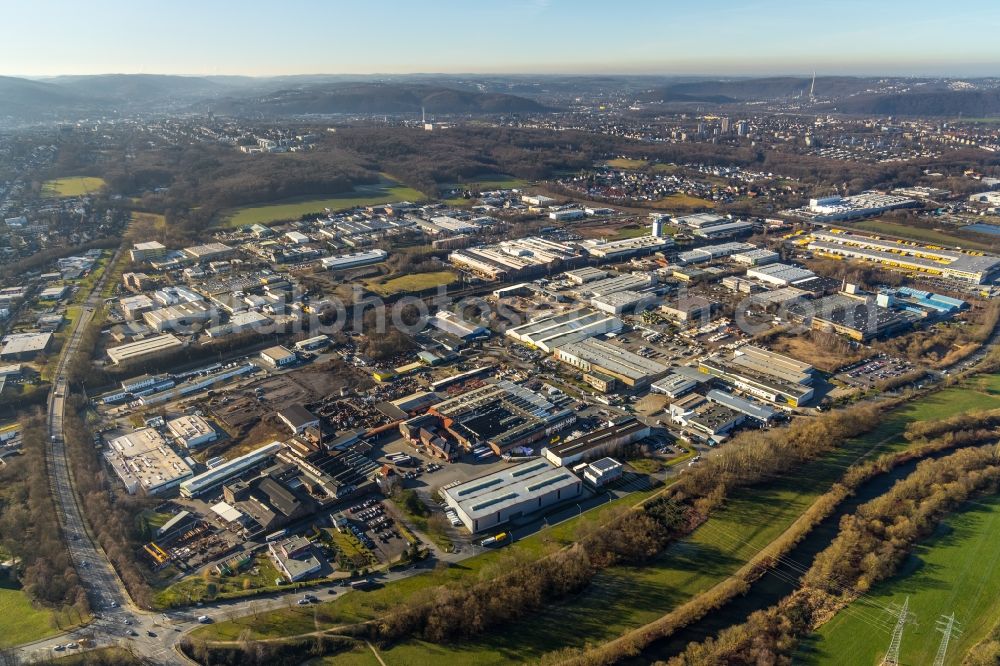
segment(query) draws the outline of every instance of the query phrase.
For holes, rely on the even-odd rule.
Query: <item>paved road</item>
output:
[[[21,657],[43,657],[54,653],[49,651],[56,645],[92,635],[98,644],[115,643],[129,625],[143,624],[122,583],[103,550],[90,534],[75,492],[65,445],[64,417],[69,386],[67,371],[70,362],[78,352],[84,333],[100,303],[100,294],[112,272],[111,268],[117,261],[124,250],[120,247],[82,305],[81,312],[63,348],[57,366],[48,405],[48,420],[49,440],[47,448],[47,465],[60,526],[75,567],[95,614],[95,620],[86,627],[76,631],[22,647]],[[110,626],[121,627],[117,632],[110,631]],[[145,650],[139,650],[142,654],[153,657]]]
[[[87,626],[74,631],[20,647],[20,655],[25,661],[38,660],[66,654],[72,650],[57,651],[55,647],[86,638],[92,639],[97,647],[116,645],[126,646],[137,654],[156,664],[195,663],[185,659],[176,649],[185,634],[200,625],[199,617],[206,616],[212,622],[224,621],[237,617],[283,608],[299,608],[298,603],[307,593],[316,597],[319,602],[330,601],[345,594],[365,594],[342,586],[339,581],[302,590],[290,591],[286,593],[225,602],[220,602],[170,611],[156,613],[130,607],[99,611],[93,622]],[[375,584],[387,584],[411,576],[432,571],[436,562],[432,557],[403,570],[375,574],[369,577]]]

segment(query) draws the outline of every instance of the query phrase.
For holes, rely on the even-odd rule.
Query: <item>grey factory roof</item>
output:
[[[633,291],[648,287],[655,283],[655,279],[651,273],[637,273],[635,274],[617,275],[589,283],[580,287],[578,291],[593,296],[603,296],[622,291]]]
[[[558,350],[560,354],[565,354],[573,356],[594,365],[631,379],[638,380],[667,372],[668,366],[653,360],[645,358],[616,345],[607,342],[590,339],[561,346]]]
[[[712,401],[749,416],[762,422],[770,421],[778,413],[774,410],[766,406],[760,405],[723,391],[717,390],[711,390],[705,395]]]
[[[571,458],[579,454],[583,454],[595,447],[601,446],[609,440],[621,440],[630,436],[643,437],[649,434],[650,427],[632,416],[620,423],[596,430],[580,436],[573,439],[551,444],[546,447],[551,453],[559,458]]]
[[[552,492],[558,488],[569,488],[579,483],[579,479],[565,468],[556,468],[544,459],[539,459],[504,468],[498,471],[443,490],[465,513],[471,521],[493,514],[505,508],[529,502],[538,496]]]
[[[789,284],[815,277],[815,273],[809,270],[788,264],[778,263],[748,269],[747,274],[748,277],[757,277],[763,279],[771,279],[768,281],[779,281]]]
[[[852,234],[813,233],[814,241],[809,244],[809,248],[823,251],[848,252],[860,258],[866,258],[871,260],[903,263],[932,270],[987,274],[997,269],[1000,264],[1000,257],[989,255],[973,255],[951,250],[938,249],[883,239],[878,239]]]

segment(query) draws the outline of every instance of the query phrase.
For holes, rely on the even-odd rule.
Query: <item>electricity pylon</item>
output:
[[[909,617],[908,605],[910,604],[908,595],[902,607],[894,613],[897,617],[897,621],[893,631],[889,648],[880,665],[881,666],[899,666],[899,654],[903,632]]]
[[[937,630],[942,633],[942,639],[940,644],[934,661],[932,666],[944,666],[946,654],[950,640],[953,634],[957,636],[961,634],[961,630],[957,625],[955,620],[954,613],[949,616],[942,616],[937,622]]]

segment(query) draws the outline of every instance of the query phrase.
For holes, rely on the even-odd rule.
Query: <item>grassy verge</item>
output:
[[[392,503],[405,517],[407,522],[420,532],[432,540],[437,547],[447,552],[451,550],[452,543],[445,530],[440,528],[436,521],[431,521],[432,512],[417,495],[415,491],[410,490],[401,492],[393,497]]]
[[[49,662],[61,666],[84,666],[94,664],[114,664],[123,666],[133,664],[140,664],[145,663],[127,649],[116,647],[108,647],[90,650],[76,654],[70,654],[53,659]]]
[[[53,626],[53,615],[50,611],[34,607],[26,594],[21,590],[0,586],[0,648],[38,640],[59,632]]]
[[[821,627],[813,638],[803,643],[797,662],[808,664],[874,664],[882,657],[890,639],[881,625],[887,625],[888,621],[872,622],[871,617],[888,618],[881,608],[903,603],[909,596],[911,610],[917,623],[906,630],[901,648],[901,664],[930,664],[934,659],[941,637],[934,627],[938,618],[953,613],[963,629],[961,635],[953,635],[948,650],[949,663],[959,663],[963,655],[989,632],[1000,612],[1000,554],[995,545],[1000,536],[1000,498],[992,498],[984,502],[972,504],[963,512],[945,521],[930,540],[919,545],[905,562],[899,574],[874,588],[867,597],[856,601]]]
[[[361,569],[377,565],[377,560],[374,556],[353,534],[340,532],[334,529],[323,530],[342,557],[346,566],[349,561],[350,567]]]
[[[307,662],[306,666],[328,666],[336,664],[336,666],[380,666],[380,663],[370,648],[362,643],[350,650],[332,656],[319,658]]]

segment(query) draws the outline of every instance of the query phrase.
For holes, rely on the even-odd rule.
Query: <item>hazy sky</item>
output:
[[[1000,0],[765,0],[697,2],[693,0],[431,0],[419,1],[263,0],[0,0],[0,74],[30,76],[124,72],[191,74],[394,73],[415,72],[738,74],[777,73],[818,73],[1000,75]]]

